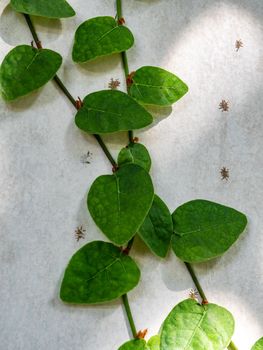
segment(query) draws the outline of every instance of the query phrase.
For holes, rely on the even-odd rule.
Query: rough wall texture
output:
[[[240,350],[248,350],[256,339],[263,335],[263,183],[262,179],[263,119],[262,105],[263,71],[263,5],[262,0],[131,0],[123,0],[126,23],[134,33],[137,43],[128,53],[131,71],[143,65],[157,65],[172,71],[188,83],[191,92],[171,109],[156,112],[156,125],[136,134],[151,152],[153,163],[152,174],[156,190],[172,210],[185,201],[196,198],[204,198],[227,204],[247,213],[249,220],[249,230],[224,257],[211,263],[199,265],[197,271],[210,300],[229,308],[236,318],[235,340]],[[0,103],[0,218],[1,222],[0,267],[1,284],[0,293],[1,315],[0,320],[1,350],[114,350],[129,337],[121,304],[117,301],[108,305],[95,307],[70,307],[62,304],[57,297],[62,274],[69,258],[86,241],[104,239],[86,211],[86,193],[93,180],[99,175],[111,171],[109,164],[93,139],[77,130],[73,123],[74,110],[52,82],[40,91],[13,104]],[[70,0],[78,15],[74,18],[61,21],[33,19],[44,45],[61,53],[65,59],[59,75],[75,96],[84,96],[90,92],[106,88],[111,78],[120,78],[124,90],[124,79],[119,55],[78,66],[70,60],[74,30],[85,19],[101,15],[115,15],[114,0]],[[132,254],[141,266],[142,278],[140,286],[129,295],[138,329],[148,327],[150,336],[156,333],[161,322],[172,307],[187,295],[192,283],[183,265],[171,254],[166,261],[160,261],[149,253],[143,243],[137,240]],[[0,6],[0,60],[15,44],[30,43],[31,38],[22,16],[12,13],[7,0],[2,0]],[[115,136],[107,136],[105,140],[115,155],[126,142],[126,134]],[[86,238],[77,243],[74,237],[74,230],[79,224],[86,228]],[[229,181],[221,181],[220,169],[225,166],[230,172]],[[224,113],[217,108],[222,99],[229,101],[229,111]],[[91,164],[82,164],[81,159],[88,151],[92,153]],[[244,46],[237,52],[234,43],[241,38]]]

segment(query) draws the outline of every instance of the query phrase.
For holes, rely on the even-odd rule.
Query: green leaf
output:
[[[118,350],[148,350],[147,347],[146,341],[143,339],[136,339],[129,341],[123,344]]]
[[[74,16],[75,12],[68,2],[64,0],[11,0],[11,5],[14,10],[21,13],[26,13],[26,14],[57,19],[58,18],[65,18]]]
[[[79,26],[75,34],[75,40],[72,55],[73,60],[76,62],[86,62],[97,58],[98,57],[119,53],[127,50],[133,46],[134,42],[134,38],[130,30],[126,27],[118,24],[114,18],[106,16],[107,17],[98,17],[87,20]]]
[[[158,335],[154,335],[156,336],[151,337],[147,344],[147,345],[149,349],[150,350],[160,350],[160,336]]]
[[[121,166],[125,164],[132,163],[139,165],[149,172],[151,167],[151,159],[148,151],[146,147],[143,145],[139,143],[130,143],[129,145],[121,150],[118,156],[118,165]]]
[[[116,244],[121,245],[127,242],[134,236],[144,220],[152,204],[154,193],[152,182],[148,173],[140,166],[133,164],[127,164],[119,169],[112,175],[104,175],[97,178],[91,186],[88,196],[88,209],[96,224],[109,239]]]
[[[187,93],[188,89],[187,85],[175,75],[159,67],[146,66],[137,70],[132,77],[132,82],[129,91],[130,95],[134,98],[141,103],[150,105],[167,106],[171,105],[177,101]]]
[[[45,49],[38,50],[26,45],[22,45],[16,47],[9,52],[3,61],[0,70],[0,76],[1,92],[5,100],[10,101],[27,94],[41,87],[54,77],[62,62],[62,57],[57,53],[53,51]]]
[[[151,337],[147,344],[144,339],[135,339],[127,342],[122,345],[118,350],[160,350],[160,338],[157,334],[156,336]]]
[[[139,129],[151,124],[153,120],[151,114],[146,111],[145,109],[129,96],[121,91],[107,90],[103,90],[87,95],[83,102],[84,104],[82,108],[78,111],[75,119],[76,125],[82,130],[89,133],[96,134],[111,133],[121,131],[125,131]]]
[[[262,338],[258,340],[252,348],[251,350],[263,350],[263,336]]]
[[[224,350],[229,344],[234,331],[234,319],[230,312],[223,308],[214,304],[210,304],[203,306],[191,299],[187,299],[179,304],[173,309],[164,322],[161,334],[161,343],[160,350]]]
[[[170,212],[165,203],[155,194],[153,203],[151,208],[142,225],[139,229],[138,233],[139,235],[150,249],[150,250],[158,256],[164,258],[167,254],[170,245],[171,239],[173,232],[173,224]]]
[[[140,277],[140,272],[135,262],[128,256],[122,253],[119,248],[110,243],[99,241],[95,241],[87,244],[74,254],[69,263],[66,269],[60,291],[60,296],[62,300],[68,303],[83,304],[89,304],[100,303],[110,301],[118,298],[132,289],[138,284]]]
[[[231,208],[219,204],[204,200],[194,200],[184,204],[175,210],[172,216],[174,224],[174,235],[172,239],[172,247],[176,255],[182,260],[186,262],[194,263],[206,261],[222,255],[230,248],[244,230],[247,224],[247,220],[245,215]]]

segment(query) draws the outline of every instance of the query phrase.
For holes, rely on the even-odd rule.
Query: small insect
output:
[[[90,164],[89,158],[90,159],[92,158],[92,154],[89,150],[87,153],[81,156],[80,160],[82,164]]]
[[[134,137],[133,140],[134,143],[138,143],[139,142],[139,138],[138,137]]]
[[[240,51],[238,50],[243,47],[243,42],[239,39],[238,41],[237,39],[235,45],[236,51]]]
[[[189,292],[189,298],[193,299],[194,300],[198,301],[198,293],[196,289],[191,288]]]
[[[148,329],[143,329],[145,330],[142,330],[137,333],[137,339],[144,339],[148,331]]]
[[[77,241],[77,243],[80,239],[84,239],[85,238],[85,234],[86,230],[81,226],[83,225],[79,226],[78,226],[75,231],[75,237]]]
[[[108,87],[113,90],[115,90],[119,87],[121,83],[120,83],[119,79],[115,79],[115,81],[112,77],[108,85]]]
[[[219,109],[220,109],[223,111],[221,112],[225,112],[229,111],[229,101],[227,101],[223,99],[220,103],[219,105]]]
[[[79,96],[77,101],[76,99],[76,108],[79,110],[82,106],[83,108],[83,102]]]
[[[229,173],[229,169],[225,168],[227,167],[222,167],[220,171],[222,181],[223,180],[228,180],[230,176]]]
[[[129,88],[133,83],[133,78],[135,74],[135,72],[131,72],[127,77],[126,79],[126,83]]]
[[[121,25],[125,24],[125,20],[122,16],[122,18],[118,19],[118,24]]]

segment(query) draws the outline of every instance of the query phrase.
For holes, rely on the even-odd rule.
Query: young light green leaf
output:
[[[99,241],[95,241],[87,244],[74,254],[69,263],[66,269],[60,291],[60,297],[64,302],[78,304],[89,304],[100,303],[110,301],[118,298],[132,289],[138,284],[140,277],[140,272],[135,262],[128,256],[122,253],[119,248],[110,243]]]
[[[130,341],[129,341],[123,344],[118,350],[148,350],[146,342],[144,339],[135,339]]]
[[[96,134],[111,133],[121,131],[133,130],[142,128],[152,123],[152,116],[140,105],[128,95],[120,91],[110,90],[97,91],[99,92],[92,93],[85,97],[83,106],[77,113],[75,120],[76,125],[82,130],[89,133]]]
[[[72,55],[73,60],[76,62],[86,62],[97,58],[98,57],[119,53],[127,50],[134,45],[134,38],[130,30],[126,27],[118,24],[114,18],[106,16],[107,17],[98,17],[87,20],[79,26],[75,34],[75,40]]]
[[[146,66],[137,70],[132,77],[132,81],[129,90],[130,95],[134,98],[141,103],[150,105],[167,106],[171,105],[177,101],[187,93],[188,89],[187,85],[175,75],[159,67]]]
[[[214,304],[210,304],[203,306],[191,299],[187,299],[179,304],[173,309],[164,322],[161,333],[161,341],[160,350],[224,350],[229,344],[234,331],[234,319],[230,312],[223,308]]]
[[[144,339],[135,339],[127,342],[122,345],[118,350],[160,350],[160,337],[158,335],[151,337],[147,344]]]
[[[204,200],[194,200],[184,204],[175,210],[172,216],[174,224],[174,233],[172,240],[172,247],[176,255],[183,261],[193,263],[203,262],[220,256],[226,252],[233,244],[244,230],[247,224],[247,219],[245,215],[231,208],[219,204]]]
[[[258,340],[252,348],[251,350],[263,350],[263,336],[262,338]]]
[[[53,51],[45,49],[38,50],[26,45],[22,45],[16,47],[9,52],[3,61],[0,70],[0,77],[1,91],[4,99],[10,101],[27,94],[41,87],[54,77],[62,62],[62,57],[57,53]]]
[[[148,151],[146,147],[143,145],[139,143],[130,143],[128,146],[123,148],[120,152],[118,156],[118,165],[121,166],[125,164],[132,163],[139,165],[149,172],[151,167],[151,159]]]
[[[123,166],[112,175],[106,175],[98,177],[91,186],[88,196],[88,208],[92,217],[97,225],[108,238],[113,242],[119,245],[126,243],[134,236],[144,220],[150,209],[152,204],[154,193],[152,182],[148,173],[140,166],[133,164],[128,164]]]
[[[61,18],[65,18],[74,16],[75,12],[68,2],[64,0],[11,0],[11,5],[13,9],[17,12],[38,16],[52,18],[56,19]]]
[[[160,336],[158,335],[154,335],[156,336],[151,337],[147,344],[147,345],[149,349],[150,350],[160,350]]]
[[[167,254],[168,250],[170,246],[171,239],[173,232],[173,224],[171,215],[169,210],[164,202],[155,194],[152,206],[141,227],[139,228],[138,233],[139,235],[150,249],[154,253],[158,256],[164,258]]]

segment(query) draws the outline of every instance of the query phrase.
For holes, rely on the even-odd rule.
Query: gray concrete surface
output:
[[[213,262],[200,265],[196,268],[209,299],[230,309],[236,318],[236,329],[234,339],[240,350],[248,350],[257,338],[263,335],[263,155],[263,99],[262,95],[263,51],[263,4],[261,0],[147,0],[124,0],[124,11],[127,24],[135,34],[136,44],[128,53],[131,71],[143,65],[157,65],[174,72],[189,84],[190,93],[170,110],[157,111],[154,126],[136,134],[150,151],[153,160],[152,175],[156,191],[167,203],[172,212],[182,202],[197,198],[205,198],[232,206],[246,213],[249,219],[248,231],[224,257]],[[70,257],[80,246],[94,239],[104,239],[87,212],[85,201],[87,190],[97,176],[112,170],[93,138],[82,134],[74,125],[74,110],[52,82],[39,91],[13,104],[0,103],[0,224],[1,228],[0,261],[0,350],[114,350],[130,337],[120,301],[95,307],[69,307],[59,301],[58,292],[64,269]],[[76,97],[107,87],[110,78],[120,78],[124,90],[124,79],[119,54],[77,67],[71,60],[71,53],[74,31],[83,20],[100,15],[115,15],[114,0],[70,0],[78,15],[74,18],[61,21],[33,19],[44,45],[61,53],[65,61],[58,74]],[[142,242],[137,239],[132,254],[142,269],[141,283],[129,296],[138,329],[149,328],[149,336],[155,334],[166,315],[175,304],[188,296],[188,291],[193,285],[183,265],[171,253],[166,261],[161,261],[151,255]],[[0,0],[0,60],[15,44],[30,43],[31,38],[22,16],[12,13],[6,0]],[[126,141],[126,134],[104,138],[115,156]],[[86,228],[86,238],[77,243],[74,237],[74,229],[80,224]],[[224,114],[217,108],[222,98],[229,101],[230,111]],[[230,181],[221,181],[220,169],[224,166],[230,169]],[[92,154],[91,164],[82,164],[80,158],[89,150]],[[242,40],[245,46],[236,52],[235,41]]]

